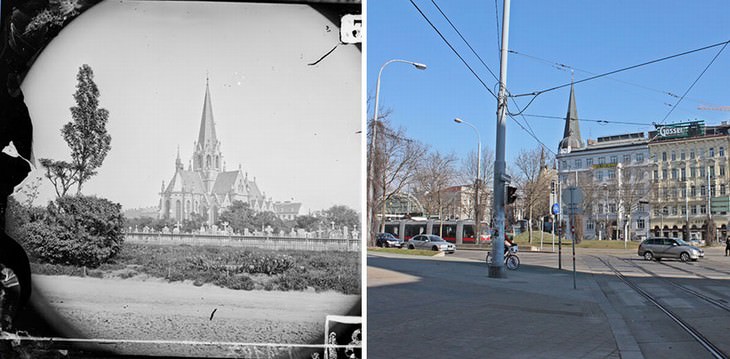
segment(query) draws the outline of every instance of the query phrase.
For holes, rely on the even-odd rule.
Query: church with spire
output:
[[[301,203],[287,202],[275,202],[259,189],[256,178],[250,179],[247,173],[243,171],[240,164],[236,170],[227,172],[221,149],[221,143],[217,138],[208,79],[206,79],[206,84],[202,114],[197,138],[191,158],[186,169],[180,157],[180,150],[178,146],[174,170],[171,180],[166,184],[163,180],[160,195],[158,218],[172,218],[178,222],[191,219],[194,214],[203,215],[207,220],[207,224],[211,225],[216,223],[221,212],[235,201],[244,201],[255,211],[273,211],[282,219],[293,219],[298,213]]]

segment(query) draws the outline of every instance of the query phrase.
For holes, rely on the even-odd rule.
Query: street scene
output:
[[[418,357],[449,357],[472,358],[496,357],[517,358],[724,358],[730,350],[726,335],[730,329],[730,291],[726,285],[730,272],[730,260],[724,254],[724,247],[705,248],[705,257],[695,262],[684,262],[674,259],[647,261],[633,249],[577,249],[574,280],[571,246],[564,247],[562,253],[562,269],[558,269],[558,253],[549,251],[549,242],[545,252],[519,251],[520,267],[498,280],[490,279],[484,258],[487,251],[480,249],[457,250],[455,254],[438,257],[428,257],[390,253],[368,252],[368,356],[376,358]]]

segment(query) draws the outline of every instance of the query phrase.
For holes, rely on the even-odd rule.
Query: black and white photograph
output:
[[[359,2],[127,1],[48,0],[25,3],[3,1],[3,74],[7,81],[2,113],[3,206],[0,295],[2,324],[1,358],[133,357],[360,358],[362,347],[362,241],[363,135],[361,115],[361,11]]]

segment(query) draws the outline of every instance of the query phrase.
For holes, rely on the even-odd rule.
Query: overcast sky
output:
[[[95,6],[68,25],[40,56],[22,86],[33,122],[35,157],[70,160],[70,151],[59,130],[69,120],[78,69],[83,63],[91,66],[101,94],[100,105],[110,111],[108,130],[112,137],[112,148],[98,174],[85,185],[83,193],[104,196],[129,208],[157,206],[162,180],[168,184],[174,173],[177,146],[187,169],[199,131],[207,75],[210,80],[210,90],[217,132],[227,171],[241,167],[273,201],[295,200],[303,203],[302,213],[341,204],[360,210],[361,196],[361,53],[352,45],[342,45],[315,66],[308,66],[339,43],[338,26],[307,6],[300,5],[107,1]],[[54,195],[49,181],[44,179],[41,200],[53,199]]]

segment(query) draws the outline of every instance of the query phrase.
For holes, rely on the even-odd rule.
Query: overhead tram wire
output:
[[[499,61],[501,49],[501,36],[499,16],[498,0],[495,0],[495,15],[496,23],[495,21],[496,28],[496,32],[497,40],[496,38],[497,48],[497,57],[498,61]]]
[[[591,75],[596,75],[596,73],[558,62],[542,58],[532,55],[521,53],[515,50],[508,50],[510,53],[548,64],[560,70],[573,70]],[[680,96],[669,91],[657,89],[639,84],[612,77],[606,77],[614,81],[639,88],[650,91],[663,94],[673,98],[680,98]],[[685,99],[689,99],[699,103],[708,104],[712,101],[689,97],[685,97]],[[672,106],[671,104],[667,104],[668,106]]]
[[[683,56],[716,47],[721,46],[725,47],[730,41],[729,40],[687,51],[653,60],[622,68],[593,76],[580,80],[565,84],[533,92],[514,95],[510,95],[510,97],[518,97],[533,96],[533,97],[523,111],[535,100],[535,98],[541,94],[563,88],[572,85],[597,79],[603,77],[652,64]]]
[[[587,119],[579,118],[578,121],[585,122],[593,122],[607,124],[627,125],[644,126],[652,126],[652,124],[650,123],[629,122],[625,121],[618,121],[595,119]],[[544,115],[528,114],[523,114],[522,116],[543,118],[550,119],[565,120],[565,117],[555,116]]]
[[[710,62],[698,76],[695,80],[678,100],[671,108],[669,112],[665,116],[659,124],[663,124],[676,107],[680,103],[696,84],[706,72],[724,50],[727,46],[728,42],[725,43],[715,56],[714,56]]]
[[[471,51],[479,60],[484,67],[486,68],[496,81],[500,81],[494,73],[481,57],[466,39],[455,25],[434,0],[431,1],[441,14]],[[513,120],[519,124],[523,129],[540,143],[543,144],[537,137],[533,129],[528,121],[523,116],[523,119],[529,130],[527,129],[519,123],[519,120],[512,116],[510,116]],[[519,111],[519,106],[513,98],[512,101]],[[501,44],[498,40],[498,47]],[[498,32],[498,38],[499,40],[499,30]],[[497,21],[498,19],[498,13],[497,15]]]
[[[466,61],[461,55],[448,41],[444,36],[428,18],[413,0],[409,0],[421,15],[437,33],[442,39],[457,56],[484,87],[496,100],[498,97],[484,82],[476,73],[474,70]]]

